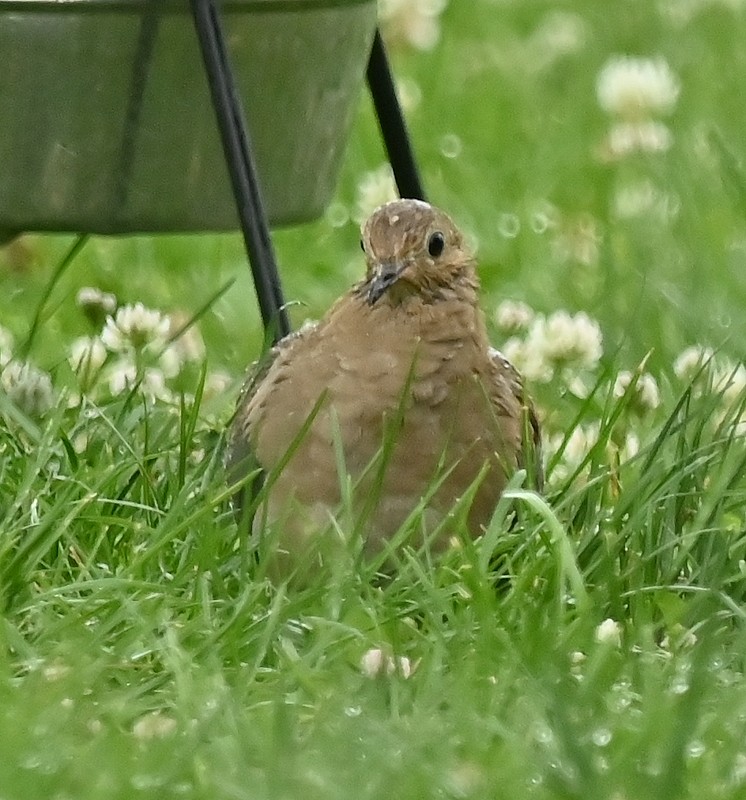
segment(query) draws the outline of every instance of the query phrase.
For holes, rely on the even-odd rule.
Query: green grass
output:
[[[533,384],[550,440],[548,488],[542,500],[516,481],[481,541],[464,541],[438,560],[406,548],[391,579],[377,581],[353,553],[313,575],[304,587],[271,585],[256,564],[257,544],[239,533],[228,508],[221,447],[243,367],[261,351],[262,336],[239,236],[91,239],[54,280],[72,238],[31,236],[0,253],[0,321],[13,332],[20,355],[36,317],[40,320],[28,357],[47,371],[63,401],[41,415],[28,414],[3,392],[0,401],[0,798],[526,798],[744,798],[746,792],[746,440],[737,428],[746,397],[726,398],[705,376],[676,377],[672,362],[688,344],[710,345],[735,364],[746,347],[746,181],[743,160],[746,9],[736,2],[627,3],[452,0],[442,17],[443,38],[435,50],[394,52],[397,75],[417,82],[423,99],[408,115],[429,193],[479,241],[484,306],[490,315],[506,297],[523,299],[540,312],[586,310],[604,329],[604,354],[599,366]],[[178,380],[174,402],[144,403],[137,389],[66,404],[76,385],[65,361],[71,340],[93,330],[73,299],[85,284],[116,292],[121,300],[196,316],[206,342],[207,371],[229,370],[232,389],[202,396],[197,364]],[[610,122],[595,99],[595,77],[610,56],[620,53],[665,57],[681,83],[681,97],[669,119],[674,144],[668,152],[602,162],[595,156]],[[355,223],[332,224],[330,218],[274,235],[296,323],[319,314],[362,270]],[[383,161],[371,111],[363,100],[340,183],[334,214],[353,214],[360,178]],[[623,217],[614,212],[621,189],[647,180],[678,213]],[[633,383],[621,398],[610,389],[619,370],[635,370],[644,357],[662,392],[659,408],[640,408]],[[558,12],[581,33],[576,48],[553,56],[541,33]],[[370,647],[407,660],[413,672],[365,676],[359,662]],[[561,251],[562,236],[589,221],[597,236],[591,258]],[[608,618],[618,623],[618,640],[599,641],[599,626]],[[559,226],[543,230],[536,217],[551,204]],[[582,399],[567,389],[579,375],[590,395]],[[572,437],[594,429],[578,457]]]

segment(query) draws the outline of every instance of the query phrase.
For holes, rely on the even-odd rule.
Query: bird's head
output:
[[[461,281],[465,280],[472,288],[475,284],[474,261],[461,233],[447,214],[423,201],[404,199],[390,202],[376,209],[363,226],[361,242],[367,262],[367,276],[361,287],[363,296],[372,306],[386,294],[396,304],[410,295],[420,295],[424,300],[432,301],[442,298]]]

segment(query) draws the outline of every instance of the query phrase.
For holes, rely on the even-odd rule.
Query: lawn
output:
[[[516,476],[485,535],[474,543],[460,536],[440,559],[403,547],[395,574],[383,579],[353,555],[323,567],[303,587],[269,583],[256,559],[256,543],[236,529],[222,467],[224,434],[246,367],[262,350],[262,333],[240,236],[93,238],[76,250],[74,237],[27,235],[0,252],[0,798],[117,798],[603,798],[746,798],[746,314],[746,104],[746,3],[741,0],[455,0],[382,4],[397,77],[429,197],[452,214],[478,248],[483,302],[493,339],[523,370],[544,422],[547,484],[539,497]],[[363,271],[357,222],[392,191],[368,98],[363,95],[334,202],[322,219],[274,235],[294,325],[319,316]],[[429,28],[415,11],[431,12]]]

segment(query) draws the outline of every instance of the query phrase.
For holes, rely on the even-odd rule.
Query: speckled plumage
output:
[[[524,463],[525,428],[538,447],[538,422],[523,394],[520,376],[501,354],[489,346],[483,314],[477,303],[478,283],[474,260],[460,233],[445,213],[421,201],[401,200],[377,209],[364,227],[362,241],[367,263],[366,277],[341,297],[318,324],[306,327],[280,342],[246,382],[231,431],[229,463],[234,479],[256,464],[268,473],[294,448],[288,463],[272,481],[261,516],[276,526],[281,550],[300,557],[308,539],[326,526],[340,503],[340,458],[356,489],[352,498],[365,519],[362,528],[368,552],[376,552],[396,532],[429,491],[423,518],[428,529],[440,523],[483,471],[466,521],[471,535],[478,536],[490,519],[508,476]],[[298,438],[305,423],[309,429]]]

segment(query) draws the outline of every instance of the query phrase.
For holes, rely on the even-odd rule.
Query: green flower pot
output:
[[[7,231],[44,230],[108,233],[228,230],[239,225],[188,0],[0,0],[0,164],[0,229]],[[328,203],[337,180],[342,153],[363,79],[376,23],[376,0],[227,0],[221,7],[231,62],[243,101],[270,220],[274,224],[299,222],[317,217]],[[143,32],[153,36],[148,58],[142,59]]]

